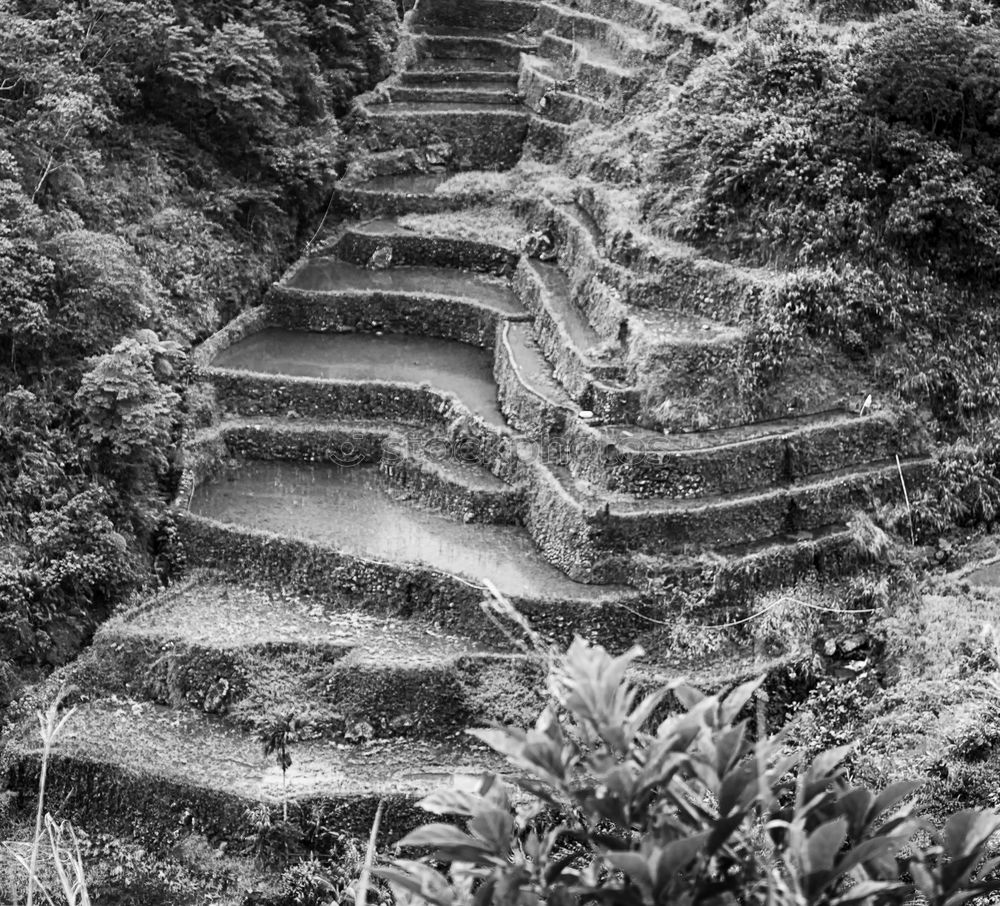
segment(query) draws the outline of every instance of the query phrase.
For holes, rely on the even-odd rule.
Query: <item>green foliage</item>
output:
[[[163,89],[169,108],[191,117],[191,128],[212,129],[212,138],[230,153],[245,153],[256,144],[273,141],[282,127],[284,110],[289,99],[282,90],[282,66],[266,34],[258,27],[228,20],[217,29],[201,34],[191,27],[172,26],[168,33],[165,63],[160,77],[165,83]]]
[[[38,560],[37,565],[42,585],[61,589],[68,600],[80,598],[91,599],[98,594],[116,598],[115,592],[127,587],[134,576],[126,539],[116,529],[109,515],[110,501],[108,494],[99,488],[90,488],[33,515],[28,533]]]
[[[157,305],[159,292],[124,241],[108,234],[80,230],[56,235],[46,248],[55,263],[57,304],[54,316],[58,327],[57,340],[76,348],[81,356],[106,352],[128,331],[144,323]]]
[[[379,873],[392,883],[398,902],[504,904],[605,902],[618,904],[791,902],[812,904],[901,903],[916,895],[937,906],[956,906],[972,896],[1000,889],[993,875],[999,861],[982,859],[987,841],[1000,825],[996,814],[971,810],[951,815],[940,834],[916,817],[910,797],[920,784],[900,781],[878,795],[847,782],[842,764],[849,748],[827,750],[802,767],[775,739],[751,740],[739,715],[755,695],[759,683],[748,683],[723,696],[707,697],[681,684],[672,690],[685,709],[650,730],[645,727],[668,691],[662,688],[641,700],[625,678],[638,650],[615,658],[578,640],[553,669],[549,687],[555,700],[530,731],[499,729],[475,732],[510,762],[516,797],[497,776],[488,777],[477,794],[445,789],[423,800],[428,811],[465,819],[467,831],[445,823],[431,823],[409,834],[399,845],[431,849],[430,858],[400,861]],[[432,867],[443,862],[446,874]]]
[[[50,336],[49,310],[53,301],[54,268],[51,261],[40,253],[35,243],[29,240],[0,236],[0,335],[10,346],[10,365],[15,368],[18,350],[43,348],[48,344]]]
[[[750,365],[780,363],[773,326],[790,315],[791,328],[834,343],[849,355],[869,357],[881,378],[930,403],[939,417],[956,422],[999,403],[996,282],[1000,272],[1000,124],[995,113],[1000,90],[1000,30],[987,22],[972,25],[960,13],[924,10],[890,17],[846,47],[831,44],[821,33],[789,25],[774,15],[760,14],[747,40],[707,61],[681,94],[657,117],[652,164],[645,173],[645,217],[659,226],[716,254],[756,265],[774,265],[794,271],[769,310],[762,311]]]
[[[843,22],[851,20],[871,20],[884,15],[889,15],[911,9],[916,5],[914,0],[813,0],[812,6],[821,21],[830,22]]]
[[[312,858],[298,863],[287,868],[282,875],[283,895],[282,905],[290,906],[324,906],[336,898],[337,887],[319,860]]]
[[[113,473],[125,468],[144,467],[159,472],[166,470],[175,410],[179,402],[179,396],[161,382],[173,374],[171,359],[180,354],[175,346],[163,346],[156,341],[144,342],[134,339],[124,339],[111,352],[90,361],[90,370],[84,375],[76,400],[86,421],[81,432],[93,445],[105,473]]]
[[[334,116],[385,71],[397,24],[391,2],[344,0],[33,0],[0,0],[0,293],[0,631],[13,658],[61,663],[89,632],[95,619],[141,582],[164,576],[177,560],[162,507],[174,490],[174,452],[181,423],[179,348],[215,331],[221,321],[258,302],[325,209],[342,153],[342,137]]]
[[[963,439],[935,451],[933,479],[926,482],[912,501],[913,519],[918,539],[931,542],[953,527],[983,527],[990,530],[1000,515],[1000,446],[994,428],[986,427],[981,440]],[[886,515],[898,532],[901,523],[908,515],[897,509]]]
[[[273,718],[270,724],[262,728],[259,734],[265,756],[273,755],[284,775],[293,762],[288,751],[289,744],[294,741],[303,724],[301,720],[292,712]]]
[[[774,306],[765,308],[757,317],[741,349],[739,372],[741,384],[741,395],[746,399],[751,400],[764,394],[769,383],[781,374],[788,357],[797,345],[801,337],[801,331],[787,307]]]
[[[919,13],[907,13],[885,23],[866,40],[856,66],[857,90],[868,109],[885,122],[906,124],[919,130],[922,134],[946,138],[957,146],[967,143],[975,149],[977,144],[991,144],[1000,134],[1000,123],[996,116],[996,103],[1000,82],[1000,33],[991,27],[969,26],[953,14],[928,9]]]

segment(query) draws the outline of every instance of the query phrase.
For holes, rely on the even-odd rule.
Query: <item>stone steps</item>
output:
[[[497,65],[509,70],[517,70],[520,53],[534,51],[538,46],[535,40],[519,34],[500,34],[481,29],[435,26],[417,29],[412,36],[418,56],[436,61],[450,61],[474,59],[495,61]]]
[[[419,79],[425,77],[435,80],[456,77],[472,78],[472,73],[477,78],[508,78],[517,76],[517,63],[511,61],[510,57],[497,59],[486,56],[463,55],[454,57],[431,57],[427,51],[422,49],[423,55],[414,60],[412,66],[400,75],[400,80],[407,81],[411,78]]]
[[[538,114],[559,123],[570,124],[582,120],[589,120],[596,123],[609,122],[614,116],[614,112],[605,105],[583,94],[558,86],[575,83],[562,79],[557,69],[539,66],[532,57],[525,56],[522,62],[519,89],[524,105]]]
[[[335,243],[329,243],[318,253],[338,256],[342,260],[366,266],[375,252],[380,249],[391,248],[391,268],[382,270],[382,274],[392,274],[394,269],[400,266],[438,268],[433,279],[446,283],[455,283],[455,278],[445,277],[444,269],[505,273],[512,269],[517,253],[511,240],[495,239],[469,235],[461,237],[409,228],[390,217],[342,225]],[[499,221],[504,212],[497,210],[496,216]]]
[[[625,367],[618,345],[599,336],[579,309],[571,302],[566,279],[556,265],[522,259],[515,276],[515,286],[522,300],[534,315],[534,335],[542,354],[552,365],[554,377],[582,409],[592,411],[600,421],[623,422],[634,421],[638,413],[639,395],[625,380]]]
[[[427,622],[417,615],[393,617],[357,608],[352,601],[300,596],[278,586],[233,584],[217,573],[201,572],[111,619],[97,632],[92,649],[71,668],[74,684],[86,687],[92,697],[145,702],[213,715],[244,733],[258,734],[276,715],[291,713],[309,718],[308,738],[350,744],[418,735],[443,741],[466,728],[500,722],[527,724],[544,705],[545,651],[520,651],[509,639],[491,645],[454,633],[447,624]],[[629,672],[640,686],[684,676],[700,688],[716,689],[776,662],[743,651],[735,635],[717,635],[711,652],[678,651],[668,664],[634,666]]]
[[[626,369],[625,381],[640,392],[636,416],[622,420],[676,430],[734,427],[756,419],[771,419],[792,412],[803,415],[841,406],[856,398],[859,406],[873,380],[844,360],[836,367],[827,363],[821,380],[804,383],[790,376],[761,394],[743,380],[743,360],[753,353],[751,338],[740,325],[751,321],[765,300],[781,289],[782,276],[742,271],[707,262],[665,243],[641,249],[635,257],[626,249],[610,250],[609,243],[619,243],[617,232],[609,237],[581,203],[556,203],[537,199],[519,199],[517,207],[533,229],[545,230],[554,238],[560,266],[567,276],[572,299],[600,335],[621,341]],[[816,356],[798,364],[793,357],[787,374],[817,368]],[[627,262],[642,255],[653,273],[637,275]]]
[[[676,21],[684,18],[678,6],[659,0],[572,0],[571,8],[616,22],[616,23],[647,32],[654,32],[666,22]],[[561,5],[560,0],[555,0],[554,5]]]
[[[533,197],[510,205],[510,181],[487,172],[515,165],[526,140],[554,146],[579,116],[612,116],[638,87],[639,66],[710,45],[685,15],[656,0],[575,0],[574,10],[562,4],[521,0],[420,0],[409,68],[358,105],[351,131],[362,152],[338,187],[338,210],[382,219],[341,223],[273,289],[265,305],[239,316],[192,354],[196,375],[214,391],[223,418],[187,439],[175,514],[178,558],[206,572],[110,621],[74,671],[88,691],[54,756],[49,792],[67,816],[157,846],[174,846],[180,824],[236,851],[281,852],[279,839],[253,834],[251,814],[277,819],[286,798],[293,824],[367,837],[379,801],[387,803],[380,846],[427,819],[414,803],[443,782],[470,790],[498,760],[457,732],[469,724],[500,720],[524,725],[537,708],[543,656],[490,593],[496,587],[535,630],[543,645],[565,646],[576,634],[618,652],[642,644],[660,681],[684,672],[710,689],[765,671],[780,695],[790,650],[756,659],[747,630],[720,628],[753,612],[759,594],[803,580],[831,582],[862,569],[866,556],[843,525],[855,510],[900,497],[897,453],[911,489],[926,467],[921,433],[886,408],[864,418],[842,410],[671,435],[637,426],[651,381],[701,405],[711,398],[686,385],[707,375],[730,381],[759,275],[720,265],[630,229],[628,205],[583,183],[572,202]],[[293,711],[312,716],[310,737],[293,743],[287,782],[256,736],[271,714]],[[32,726],[25,722],[13,735],[2,760],[10,789],[36,790],[38,765]],[[389,219],[398,215],[455,211],[486,202],[513,210],[491,235],[478,235],[469,210],[448,230],[443,218]],[[517,219],[556,238],[557,261],[528,260],[514,247]],[[521,82],[532,111],[505,105],[523,53]]]
[[[668,42],[673,46],[687,45],[698,57],[729,44],[727,36],[704,25],[705,18],[696,7],[696,2],[691,4],[668,2],[661,0],[573,0],[575,6],[582,10],[646,32],[661,41]]]
[[[581,370],[595,377],[611,380],[621,379],[625,372],[619,344],[601,336],[572,301],[568,279],[555,263],[522,258],[514,277],[514,285],[519,297],[535,316],[536,333],[557,335],[559,343],[552,343],[552,356],[546,356],[552,361],[553,357],[563,354],[570,356],[578,362]],[[567,387],[566,380],[560,379]]]
[[[715,318],[727,323],[738,323],[761,297],[767,297],[781,282],[781,276],[764,268],[745,268],[701,256],[693,247],[644,232],[634,221],[634,199],[591,185],[585,185],[578,191],[574,204],[557,206],[544,203],[536,206],[535,217],[540,220],[554,219],[556,229],[563,231],[577,247],[581,266],[587,272],[595,272],[621,292],[624,301],[635,308],[682,312]]]
[[[485,772],[500,767],[495,754],[463,737],[442,741],[410,739],[382,740],[345,747],[318,740],[291,744],[292,763],[285,778],[272,756],[264,757],[259,741],[211,716],[110,697],[79,705],[67,723],[50,761],[47,790],[51,802],[60,802],[60,814],[87,828],[116,834],[155,848],[174,846],[178,830],[201,834],[216,846],[226,841],[236,853],[257,849],[275,857],[284,849],[281,835],[253,834],[253,814],[261,811],[280,821],[282,800],[289,804],[289,820],[307,835],[318,824],[361,839],[368,837],[379,801],[386,803],[381,839],[395,840],[427,819],[416,802],[455,775],[473,789]],[[33,720],[8,742],[1,759],[9,788],[27,791],[38,784],[39,757]]]
[[[813,477],[796,484],[743,493],[672,500],[634,500],[624,495],[610,496],[575,478],[562,467],[535,467],[535,482],[528,487],[526,524],[548,560],[578,581],[605,582],[629,582],[630,561],[642,553],[659,559],[688,548],[707,550],[750,544],[763,539],[821,530],[826,526],[846,523],[857,510],[869,510],[875,501],[904,501],[896,461],[867,464]],[[917,486],[932,468],[930,460],[914,459],[901,463],[909,487]],[[543,531],[543,527],[559,526],[557,531]]]
[[[323,256],[306,260],[288,283],[277,286],[268,296],[267,311],[270,326],[296,330],[412,334],[440,337],[492,348],[498,324],[507,319],[523,320],[531,317],[505,281],[486,274],[431,266],[402,265],[374,272],[338,258]],[[365,243],[352,237],[349,244],[363,257],[367,251]],[[461,252],[471,257],[487,250],[467,246]],[[420,243],[414,242],[413,249],[418,250]]]
[[[531,160],[546,164],[554,164],[562,160],[566,149],[574,135],[574,126],[553,121],[533,113],[530,119],[524,146],[525,154]]]
[[[314,332],[267,326],[229,345],[216,356],[204,375],[213,383],[220,405],[236,413],[279,415],[292,408],[300,415],[316,417],[380,417],[446,423],[459,416],[477,422],[494,432],[507,431],[496,398],[496,388],[492,378],[492,357],[489,352],[462,341],[410,334],[370,334]]]
[[[275,366],[265,366],[260,350],[244,339],[220,354],[211,364],[232,379],[233,355],[244,358],[255,383],[268,368],[282,377],[276,401],[250,391],[251,381],[230,384],[222,400],[243,410],[279,414],[282,406],[295,406],[297,412],[329,417],[365,415],[411,418],[443,425],[456,418],[465,422],[484,451],[510,434],[510,428],[548,443],[564,434],[570,439],[593,427],[593,419],[580,420],[580,400],[574,401],[551,369],[528,323],[506,320],[496,337],[492,359],[485,357],[474,367],[457,360],[458,345],[436,348],[430,359],[417,361],[417,374],[394,352],[397,346],[418,357],[429,342],[413,335],[382,338],[349,334],[317,335],[286,334],[289,352]],[[653,556],[669,553],[678,538],[709,546],[741,544],[754,540],[745,525],[766,526],[766,536],[778,535],[785,524],[800,532],[847,519],[866,489],[837,491],[840,475],[825,474],[846,463],[868,464],[880,450],[889,456],[901,450],[887,440],[880,448],[865,444],[878,420],[855,420],[865,429],[855,442],[843,444],[841,459],[828,457],[814,488],[798,487],[760,502],[758,488],[770,485],[734,478],[739,472],[719,472],[719,462],[753,461],[768,474],[791,478],[802,460],[797,460],[789,426],[776,446],[768,431],[723,434],[714,458],[690,443],[681,457],[674,451],[658,459],[658,468],[650,468],[647,449],[629,451],[618,470],[570,502],[570,518],[583,525],[582,534],[564,533],[556,543],[545,546],[546,518],[531,513],[532,489],[528,480],[528,528],[549,559],[579,580],[622,581],[627,567],[616,560],[614,570],[600,565],[605,553],[618,554],[639,524]],[[289,402],[302,392],[285,378],[305,377],[304,370],[316,367],[316,355],[302,345],[319,344],[332,370],[311,385],[307,403]],[[558,293],[567,280],[558,269],[521,261],[521,272],[535,275],[544,296],[554,286]],[[485,454],[483,461],[494,474],[503,474],[525,484],[517,463]],[[568,465],[575,484],[596,468],[575,451],[553,465]],[[603,541],[582,543],[580,538],[594,536],[589,508],[617,520],[612,531],[601,529]],[[639,501],[607,493],[624,476],[625,485],[641,489]],[[670,491],[676,496],[646,508],[641,501]],[[701,328],[693,328],[682,342],[697,347],[701,341]],[[544,341],[546,317],[536,309],[535,325]],[[394,233],[397,225],[375,224],[372,234]],[[375,360],[382,362],[376,379],[362,377]],[[564,546],[569,543],[579,562],[567,567]],[[723,494],[744,491],[737,499],[717,499],[712,490]],[[587,323],[579,318],[572,327],[579,338]],[[836,505],[834,509],[818,507],[813,500],[821,498]],[[563,322],[563,337],[572,347],[574,336]],[[259,340],[266,347],[277,342],[272,333]],[[881,468],[878,484],[885,487],[888,467]],[[428,386],[417,383],[426,374],[434,375]],[[547,520],[565,528],[567,521],[560,517]],[[308,408],[322,396],[322,408]],[[718,522],[724,522],[722,534],[715,534]],[[556,314],[549,303],[548,321]],[[611,506],[626,508],[612,515]]]
[[[519,104],[520,100],[516,87],[511,89],[505,80],[492,81],[484,80],[479,82],[465,81],[446,85],[430,84],[402,84],[390,86],[386,91],[392,103],[435,103],[488,104],[502,106],[509,106]]]
[[[624,586],[582,584],[572,580],[542,558],[527,532],[516,527],[463,525],[365,491],[363,512],[367,520],[391,507],[393,539],[406,530],[409,547],[385,551],[385,542],[329,518],[338,512],[358,518],[354,510],[316,509],[320,502],[306,499],[296,518],[273,501],[250,496],[266,471],[258,466],[233,485],[212,488],[195,497],[192,511],[180,510],[177,515],[179,546],[191,568],[215,569],[233,582],[270,583],[319,598],[351,599],[360,609],[403,618],[415,614],[486,644],[498,644],[512,636],[523,639],[519,626],[493,615],[484,579],[500,578],[499,589],[545,641],[564,647],[577,634],[620,652],[637,642],[658,658],[674,645],[668,630],[671,605]],[[210,517],[216,506],[229,522]],[[423,560],[413,554],[412,543],[419,544]],[[325,477],[319,486],[332,487]],[[250,514],[236,521],[240,512]]]
[[[690,497],[747,491],[888,459],[897,454],[909,458],[927,452],[926,440],[916,426],[887,410],[865,417],[841,410],[809,416],[787,418],[716,431],[668,434],[623,426],[592,427],[576,419],[566,440],[572,474],[599,487],[641,498]]]
[[[536,3],[526,0],[422,0],[419,9],[418,23],[432,23],[443,26],[487,29],[498,32],[509,32],[521,30],[533,21],[537,13]]]
[[[518,89],[526,106],[537,113],[563,123],[572,123],[574,111],[598,123],[611,121],[622,112],[625,104],[642,82],[633,70],[624,70],[610,64],[598,63],[588,58],[585,51],[577,46],[569,59],[552,60],[540,55],[522,55]]]
[[[228,419],[193,436],[187,443],[193,462],[185,474],[180,501],[190,499],[198,485],[214,473],[201,464],[232,459],[261,461],[315,463],[346,467],[375,466],[379,485],[395,499],[422,506],[466,522],[505,525],[519,524],[523,510],[523,492],[494,474],[496,460],[491,450],[467,436],[456,436],[417,425],[354,419],[325,420],[260,416],[254,418]]]
[[[511,424],[532,437],[544,437],[555,460],[566,463],[574,475],[602,489],[631,495],[636,498],[683,498],[748,491],[857,467],[894,457],[918,458],[927,452],[927,437],[917,424],[886,409],[865,417],[841,409],[746,424],[731,428],[685,433],[665,433],[622,424],[601,424],[601,419],[580,419],[581,406],[568,396],[534,334],[546,317],[536,314],[533,331],[525,324],[509,323],[498,337],[496,372],[504,415]],[[568,350],[571,339],[566,331],[561,342],[548,344],[553,357]]]
[[[669,664],[677,653],[677,640],[672,630],[678,600],[702,602],[700,609],[687,611],[690,617],[713,624],[744,616],[759,593],[810,577],[828,581],[854,573],[866,560],[842,527],[822,527],[794,538],[784,534],[715,550],[707,559],[699,549],[685,550],[661,560],[634,561],[609,549],[588,565],[586,558],[593,553],[591,546],[558,548],[574,560],[570,567],[591,581],[607,581],[613,575],[626,577],[640,589],[610,584],[579,584],[532,552],[535,546],[521,547],[510,564],[521,576],[506,575],[500,589],[546,643],[564,647],[576,634],[618,652],[640,643],[655,663]],[[182,548],[192,567],[215,569],[230,582],[271,584],[320,599],[351,600],[352,605],[383,616],[408,618],[413,615],[489,646],[524,639],[518,626],[484,610],[483,572],[473,581],[460,571],[460,559],[488,555],[477,546],[483,530],[490,529],[489,570],[504,568],[512,536],[500,545],[494,527],[480,527],[462,535],[460,552],[438,550],[446,565],[404,559],[396,549],[385,559],[373,557],[355,533],[343,546],[305,535],[300,524],[284,526],[279,533],[245,525],[223,523],[197,512],[177,514]],[[520,594],[513,589],[528,576],[530,590]],[[574,532],[578,528],[568,522],[559,531]],[[366,512],[371,512],[372,498],[365,497]],[[648,591],[640,588],[655,579]],[[713,672],[725,673],[720,663]]]
[[[558,77],[559,81],[570,83],[585,96],[602,105],[612,113],[620,113],[626,103],[641,85],[643,63],[623,63],[620,55],[612,54],[598,41],[579,36],[574,38],[564,37],[552,29],[541,33],[537,55],[523,55],[519,86],[522,94],[529,97],[545,90],[546,77]]]
[[[258,733],[277,713],[309,714],[311,738],[349,744],[376,738],[421,737],[438,739],[500,720],[529,720],[542,705],[542,662],[510,648],[485,645],[419,619],[387,617],[356,608],[350,601],[317,601],[265,586],[234,585],[210,574],[170,590],[102,626],[91,651],[74,670],[74,679],[95,695],[112,695],[219,715],[243,732]]]
[[[399,85],[412,86],[446,87],[459,88],[468,83],[488,83],[513,91],[517,89],[518,76],[516,71],[500,72],[489,69],[478,70],[476,69],[462,70],[409,69],[398,74]]]
[[[739,377],[745,333],[742,329],[693,314],[632,308],[618,287],[629,284],[626,269],[607,260],[600,252],[594,235],[584,219],[584,212],[567,205],[549,205],[548,216],[538,222],[554,235],[564,277],[556,294],[548,293],[549,304],[564,312],[575,312],[604,342],[621,348],[622,372],[614,377],[632,390],[617,403],[603,404],[601,394],[591,401],[594,411],[602,410],[602,421],[635,422],[641,418],[644,404],[642,386],[652,385],[658,395],[656,402],[665,397],[685,398],[688,409],[697,410],[701,405],[693,389],[708,401],[703,406],[710,411],[714,397],[738,398]],[[576,389],[585,378],[577,371]]]
[[[429,145],[446,144],[457,169],[506,169],[518,160],[527,130],[527,112],[520,108],[491,104],[433,103],[392,103],[357,108],[358,126],[364,130],[364,139],[370,151],[383,151],[400,148],[413,149]]]
[[[339,207],[351,216],[364,217],[384,217],[407,213],[427,213],[454,210],[475,203],[476,199],[467,195],[439,192],[440,187],[454,177],[454,172],[403,172],[374,176],[349,182],[343,181],[338,184],[336,194]]]
[[[498,388],[498,398],[505,418],[515,429],[547,444],[553,435],[561,434],[569,421],[576,417],[579,410],[568,395],[565,389],[555,378],[537,343],[530,325],[522,323],[507,323],[498,331],[494,368],[494,375]]]
[[[477,584],[488,578],[507,596],[525,598],[545,590],[573,601],[592,598],[592,590],[569,581],[541,558],[523,528],[472,522],[410,504],[385,490],[377,466],[248,460],[196,486],[190,505],[193,516],[226,524],[238,531],[265,532],[309,542],[357,558],[429,570]]]
[[[573,45],[582,42],[584,47],[598,45],[619,65],[624,68],[642,67],[662,54],[662,48],[654,38],[642,30],[588,13],[560,6],[550,2],[541,2],[535,26],[543,34],[548,33]],[[574,47],[562,52],[556,59],[571,59],[574,52]]]

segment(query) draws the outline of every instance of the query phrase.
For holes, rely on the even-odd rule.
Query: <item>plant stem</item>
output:
[[[376,851],[376,842],[385,804],[385,799],[379,801],[370,834],[365,860],[359,877],[357,893],[355,900],[355,906],[367,906],[367,897],[370,881],[370,874]]]
[[[47,772],[47,766],[50,750],[50,739],[43,724],[43,749],[40,773],[38,803],[36,813],[35,832],[30,855],[28,885],[26,902],[27,906],[33,906],[36,871],[42,831],[44,808],[44,801]]]
[[[906,484],[899,456],[897,453],[895,458],[903,492],[908,514],[911,542],[911,546],[915,546],[915,535],[912,510],[909,498]]]

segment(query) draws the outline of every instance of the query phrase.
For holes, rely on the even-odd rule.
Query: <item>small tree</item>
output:
[[[379,873],[392,883],[398,903],[419,902],[440,906],[604,903],[624,906],[791,903],[830,906],[901,903],[919,893],[931,906],[957,906],[973,896],[1000,888],[991,877],[1000,860],[983,860],[984,844],[1000,824],[996,813],[970,810],[951,816],[940,835],[915,815],[910,797],[920,784],[899,782],[878,795],[846,782],[843,761],[850,747],[831,750],[801,768],[776,738],[752,740],[746,721],[737,720],[761,683],[743,684],[727,695],[709,697],[683,685],[662,688],[640,700],[625,674],[640,652],[637,648],[617,658],[578,639],[552,670],[549,686],[556,702],[543,712],[533,730],[496,729],[473,732],[509,760],[516,795],[493,774],[476,794],[452,789],[435,793],[422,803],[430,812],[466,818],[467,832],[451,824],[432,823],[409,834],[399,845],[432,849],[429,858],[398,861]],[[672,692],[684,709],[648,730],[646,725]],[[922,830],[932,842],[918,845],[913,838]],[[445,864],[447,873],[439,872],[427,859]]]
[[[293,742],[304,725],[303,721],[292,712],[274,718],[260,730],[259,734],[265,757],[273,755],[282,772],[282,817],[286,825],[288,821],[287,772],[293,761],[288,750],[289,743]]]
[[[129,494],[137,514],[144,520],[154,503],[149,497],[151,485],[169,466],[168,453],[173,445],[173,430],[181,398],[165,381],[173,372],[170,359],[178,354],[174,346],[125,338],[106,354],[90,360],[90,369],[85,375],[75,398],[86,420],[80,434],[91,442],[94,461],[99,471],[117,481],[121,490]]]
[[[57,235],[45,248],[55,263],[57,304],[52,319],[61,332],[60,341],[84,355],[106,353],[128,332],[142,325],[160,305],[162,290],[139,263],[133,250],[121,239],[112,235],[85,230],[75,230]]]

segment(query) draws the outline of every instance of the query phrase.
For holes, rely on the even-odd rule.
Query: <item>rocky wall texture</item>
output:
[[[535,3],[518,0],[442,0],[422,0],[419,21],[428,21],[457,27],[483,29],[500,32],[518,31],[534,21],[537,10]]]
[[[498,387],[498,396],[503,414],[513,428],[536,439],[550,437],[561,433],[569,419],[573,418],[574,414],[554,401],[546,398],[527,385],[518,367],[505,329],[497,335],[494,365],[494,374]]]
[[[260,424],[234,422],[200,433],[189,446],[178,502],[184,505],[200,482],[223,471],[226,463],[236,459],[325,463],[349,468],[376,464],[386,491],[397,498],[446,513],[465,522],[512,525],[520,523],[524,500],[520,488],[493,480],[493,471],[510,471],[503,459],[514,454],[510,449],[500,450],[495,443],[482,444],[415,429],[351,422],[323,424],[269,422]]]
[[[248,812],[261,805],[259,797],[241,795],[200,784],[197,773],[185,782],[122,767],[113,763],[52,756],[47,777],[47,793],[52,802],[60,802],[60,814],[89,831],[110,833],[164,851],[192,832],[205,836],[214,847],[226,842],[230,854],[260,852],[264,859],[279,858],[286,848],[281,835],[259,836]],[[388,820],[381,825],[385,839],[398,839],[427,820],[412,796],[375,790],[368,795],[349,794],[339,797],[306,797],[290,803],[289,820],[307,837],[318,823],[363,840],[369,832],[380,801]],[[7,789],[20,791],[25,799],[39,787],[40,759],[37,752],[14,744],[5,750],[0,765]],[[275,822],[281,822],[281,805],[275,802],[264,806]]]
[[[505,169],[514,165],[520,157],[528,125],[527,115],[519,111],[488,110],[456,116],[453,111],[428,112],[422,111],[411,113],[400,111],[400,105],[390,105],[384,109],[374,106],[358,110],[358,129],[370,151],[383,151],[401,147],[443,144],[448,146],[450,165],[457,170],[484,169]]]
[[[186,513],[178,513],[185,553],[191,565],[217,569],[241,581],[266,581],[321,597],[340,597],[347,593],[358,605],[402,616],[416,615],[436,620],[485,643],[508,643],[507,635],[485,616],[480,605],[486,594],[485,589],[453,576],[418,565],[394,564],[363,559],[310,542],[232,526]],[[630,589],[610,586],[595,597],[594,590],[581,589],[580,599],[511,596],[511,601],[537,631],[560,646],[568,644],[576,633],[598,640],[611,650],[623,650],[637,642],[658,653],[670,641],[664,618],[670,614],[670,601],[656,601]]]
[[[341,259],[362,265],[367,264],[376,250],[389,245],[392,249],[393,267],[409,266],[447,267],[498,274],[513,266],[515,254],[513,249],[490,243],[470,239],[466,240],[417,233],[395,232],[387,234],[348,228],[333,245],[319,251],[320,254],[335,254]]]
[[[240,341],[270,325],[265,306],[258,306],[241,314],[197,347],[192,353],[191,362],[196,369],[204,369],[210,367],[213,360],[222,352]]]
[[[256,732],[279,691],[264,686],[280,683],[281,704],[288,709],[298,706],[309,713],[311,735],[344,743],[380,738],[449,736],[472,725],[500,720],[511,707],[505,699],[512,694],[527,702],[540,703],[532,688],[545,684],[542,662],[519,655],[502,656],[468,655],[449,660],[397,663],[388,669],[375,658],[364,660],[352,655],[352,647],[288,643],[251,647],[220,647],[189,643],[172,643],[165,655],[163,637],[131,634],[125,626],[124,631],[103,632],[77,676],[94,693],[110,693],[177,708],[218,715],[247,732]]]
[[[404,333],[458,340],[483,348],[493,348],[498,324],[506,318],[495,309],[469,300],[420,293],[376,292],[361,293],[304,291],[286,287],[277,287],[268,296],[267,309],[270,326],[326,332],[373,332]]]

